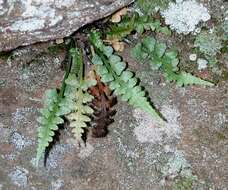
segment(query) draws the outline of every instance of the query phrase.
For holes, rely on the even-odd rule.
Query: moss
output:
[[[227,81],[228,79],[228,71],[226,69],[224,72],[223,70],[222,76],[222,80],[223,80]]]
[[[218,141],[222,140],[220,141],[227,139],[226,135],[225,134],[225,133],[220,132],[216,132],[216,137]]]
[[[194,180],[191,178],[187,178],[183,177],[185,178],[179,178],[175,183],[172,188],[174,190],[192,190],[193,188],[193,184]]]

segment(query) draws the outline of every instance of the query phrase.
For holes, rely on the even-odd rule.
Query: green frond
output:
[[[87,123],[91,121],[90,120],[89,114],[90,115],[94,112],[92,108],[88,106],[88,103],[92,101],[93,97],[87,92],[88,88],[95,85],[96,84],[96,80],[88,80],[84,79],[77,83],[72,82],[68,79],[66,82],[73,90],[69,93],[71,93],[71,97],[73,97],[72,108],[72,110],[70,114],[66,115],[70,122],[70,127],[73,127],[72,131],[75,137],[75,138],[79,139],[81,138],[85,128],[87,127]]]
[[[121,39],[125,37],[130,34],[131,34],[131,32],[135,31],[141,34],[145,31],[155,31],[163,33],[170,36],[171,32],[167,27],[162,27],[160,22],[161,21],[155,20],[149,16],[145,15],[139,16],[139,14],[137,13],[135,13],[131,15],[126,15],[120,23],[112,25],[109,31],[107,31],[107,39]]]
[[[71,51],[71,52],[73,59],[74,57],[75,64],[77,69],[75,69],[76,73],[71,73],[66,80],[67,88],[65,92],[65,96],[72,100],[71,101],[71,112],[67,115],[65,116],[69,119],[70,123],[70,126],[74,135],[77,139],[80,139],[84,130],[87,126],[87,123],[91,121],[90,120],[89,114],[90,115],[94,112],[92,108],[88,106],[88,103],[92,101],[93,97],[87,91],[89,87],[96,85],[96,80],[90,79],[92,80],[86,79],[84,78],[83,63],[82,54],[80,50],[76,48]]]
[[[45,108],[41,109],[40,112],[41,115],[37,120],[40,126],[38,129],[38,143],[36,159],[37,164],[38,166],[38,162],[40,159],[44,154],[45,150],[49,145],[49,143],[53,141],[54,131],[58,130],[58,125],[63,123],[65,121],[60,117],[63,115],[68,114],[71,110],[71,106],[70,108],[71,103],[64,98],[60,98],[60,94],[58,94],[56,90],[47,90],[45,94],[45,98],[44,101]]]
[[[103,45],[97,44],[96,45],[96,41],[100,42],[100,38],[94,40],[94,36],[99,37],[99,34],[93,34],[98,32],[93,31],[92,38],[91,42],[93,43],[95,50],[95,54],[92,59],[93,64],[96,65],[96,71],[101,77],[102,82],[108,83],[111,90],[113,90],[115,95],[120,96],[123,101],[127,101],[131,105],[137,108],[139,108],[149,113],[152,117],[161,122],[162,120],[161,118],[154,108],[153,108],[145,95],[146,95],[145,91],[138,85],[138,81],[132,72],[126,69],[126,63],[122,61],[120,57],[112,52],[114,50],[110,51],[111,47]],[[109,48],[109,52],[105,51]]]
[[[90,114],[94,111],[85,104],[93,99],[89,94],[85,93],[87,89],[97,81],[83,81],[83,66],[81,52],[77,48],[73,48],[70,50],[71,60],[72,65],[69,65],[67,70],[59,93],[57,93],[57,90],[47,90],[45,94],[44,103],[44,108],[40,110],[41,116],[37,119],[40,126],[38,130],[38,141],[37,154],[36,158],[37,166],[40,159],[44,154],[45,150],[53,140],[54,132],[58,129],[58,125],[64,123],[64,121],[61,117],[65,115],[72,117],[71,127],[78,123],[78,128],[74,128],[72,132],[77,133],[81,130],[83,130],[79,127],[86,125],[82,122],[88,121],[86,114]]]
[[[136,2],[137,6],[141,9],[141,12],[142,10],[144,14],[150,15],[155,13],[159,10],[163,10],[168,7],[169,2],[171,2],[174,0],[137,0]]]
[[[143,63],[145,60],[151,65],[152,69],[160,69],[164,74],[165,78],[169,81],[174,81],[176,82],[178,86],[183,86],[195,84],[200,85],[209,86],[213,86],[213,83],[206,81],[192,75],[192,74],[184,72],[179,72],[178,64],[179,62],[178,54],[176,51],[168,49],[165,43],[161,43],[155,40],[154,38],[150,37],[146,37],[132,49],[131,54],[135,59]]]

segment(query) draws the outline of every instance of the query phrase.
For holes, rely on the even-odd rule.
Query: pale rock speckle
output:
[[[228,127],[228,126],[225,126],[227,121],[228,121],[227,116],[224,114],[220,112],[221,113],[218,113],[214,115],[215,127],[218,128],[222,128],[220,129],[227,127]]]
[[[63,8],[64,7],[69,8],[73,6],[75,2],[75,0],[63,0],[65,1],[61,0],[55,0],[55,6],[58,8]]]
[[[60,179],[57,180],[51,183],[51,188],[48,190],[59,190],[63,188],[64,186],[64,181]]]
[[[190,54],[189,56],[189,60],[192,61],[196,61],[197,57],[197,54]]]
[[[11,25],[10,30],[15,31],[27,32],[30,31],[38,30],[43,28],[45,23],[45,20],[43,20],[35,18],[30,18],[32,19],[28,19],[23,21],[16,21]]]

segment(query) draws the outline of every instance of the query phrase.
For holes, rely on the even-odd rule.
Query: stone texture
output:
[[[56,50],[56,43],[40,43],[16,49],[9,54],[0,56],[0,190],[85,190],[176,190],[180,189],[189,190],[227,190],[228,184],[228,91],[228,81],[221,76],[217,85],[210,88],[205,88],[201,86],[191,86],[183,88],[179,88],[174,85],[164,81],[160,73],[150,70],[147,64],[138,64],[129,56],[130,49],[127,45],[122,54],[123,58],[141,80],[143,85],[148,92],[154,104],[167,119],[167,126],[162,128],[155,125],[154,121],[141,111],[132,107],[121,101],[114,107],[117,111],[114,122],[109,128],[109,134],[104,138],[95,139],[88,135],[87,146],[80,146],[73,136],[70,128],[66,125],[64,129],[59,130],[59,138],[50,151],[45,166],[42,159],[37,169],[34,165],[36,153],[38,124],[36,119],[39,115],[38,111],[42,106],[41,98],[46,89],[59,87],[64,74],[61,64],[65,56],[66,51],[61,45]],[[183,66],[190,66],[189,54],[192,50],[187,47],[189,38],[184,37],[184,41],[175,42],[177,48],[182,54]],[[174,44],[174,39],[161,35],[156,35],[156,38]],[[221,0],[216,0],[215,3],[207,1],[208,3],[219,7],[225,3]],[[206,68],[207,78],[212,74]],[[225,59],[221,59],[221,64],[225,65]],[[197,72],[197,67],[194,67],[193,73]],[[215,10],[213,6],[210,12]]]
[[[60,64],[64,57],[64,52],[54,54],[49,52],[53,44],[43,43],[20,48],[13,51],[11,57],[0,61],[0,100],[0,189],[19,190],[113,190],[165,190],[185,189],[189,190],[212,189],[225,190],[228,185],[227,175],[228,171],[227,152],[228,148],[227,107],[227,83],[212,88],[194,87],[178,88],[168,83],[158,83],[161,74],[151,71],[144,65],[135,64],[129,56],[129,48],[126,48],[123,57],[128,62],[131,69],[137,71],[137,75],[142,80],[145,87],[148,91],[154,104],[166,118],[168,122],[165,127],[157,126],[154,120],[142,111],[135,109],[120,101],[116,106],[117,113],[114,117],[115,121],[109,128],[110,133],[105,138],[95,139],[88,135],[86,146],[79,146],[78,141],[73,138],[70,127],[66,127],[59,131],[59,139],[50,150],[45,167],[42,159],[37,169],[34,164],[36,153],[38,124],[36,119],[39,115],[37,110],[42,107],[41,98],[46,89],[54,88],[60,85],[63,75]]]
[[[12,49],[21,46],[27,45],[38,42],[51,40],[68,36],[84,25],[109,15],[118,9],[130,3],[133,0],[63,0],[7,0],[0,0],[0,52]]]

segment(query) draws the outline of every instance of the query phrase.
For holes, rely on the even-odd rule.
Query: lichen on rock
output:
[[[174,30],[178,33],[180,33],[187,34],[195,31],[198,24],[202,21],[204,22],[209,20],[211,17],[207,9],[203,5],[198,3],[194,0],[189,0],[185,1],[179,0],[176,4],[174,3],[170,3],[168,8],[161,13],[162,15],[165,19],[165,23],[170,26],[170,28]]]
[[[181,131],[181,127],[178,121],[180,114],[178,110],[169,106],[165,105],[166,106],[163,106],[161,111],[168,122],[162,127],[157,124],[150,116],[139,110],[135,110],[134,115],[137,121],[138,125],[134,129],[134,133],[137,139],[140,143],[144,143],[148,142],[153,143],[161,143],[164,139],[165,137],[166,141],[169,141],[173,141],[171,140],[180,138]]]

